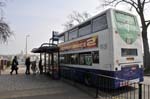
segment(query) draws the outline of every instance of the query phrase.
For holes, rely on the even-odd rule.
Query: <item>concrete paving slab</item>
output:
[[[83,91],[75,87],[60,80],[52,80],[49,76],[37,74],[38,75],[26,75],[25,76],[24,71],[26,69],[22,68],[21,67],[20,72],[18,75],[11,75],[9,74],[10,70],[8,70],[4,71],[2,75],[0,75],[0,99],[93,99],[95,98],[89,95]]]

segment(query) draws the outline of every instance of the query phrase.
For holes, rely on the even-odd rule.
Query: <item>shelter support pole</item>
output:
[[[60,53],[58,49],[58,72],[59,78],[61,78],[61,74],[60,61]]]
[[[54,53],[51,54],[51,59],[52,71],[52,77],[54,77]]]
[[[48,55],[48,71],[50,74],[50,52]]]
[[[44,63],[45,69],[44,67],[45,70],[45,74],[46,72],[46,53],[44,53]]]

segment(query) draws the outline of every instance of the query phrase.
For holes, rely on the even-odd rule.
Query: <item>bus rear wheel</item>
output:
[[[84,77],[84,81],[85,85],[90,86],[91,86],[91,78],[92,78],[90,73],[86,73]]]

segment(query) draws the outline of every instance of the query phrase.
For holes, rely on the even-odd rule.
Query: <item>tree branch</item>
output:
[[[79,24],[82,22],[83,22],[90,17],[90,14],[86,12],[80,13],[76,11],[73,11],[72,14],[71,13],[68,17],[69,21],[62,25],[66,28],[64,29],[67,30],[73,27],[74,25]]]
[[[133,0],[129,0],[137,6],[139,5]]]
[[[115,7],[120,3],[123,1],[118,1],[117,3],[116,1]]]
[[[143,8],[145,4],[145,0],[143,0],[142,4]]]
[[[116,2],[118,0],[114,0],[110,1],[105,0],[105,4],[104,2],[103,6],[108,6]]]
[[[119,3],[123,2],[129,4],[135,8],[138,14],[140,13],[139,9],[138,8],[138,4],[133,0],[127,1],[129,0],[114,0],[108,1],[110,0],[105,0],[105,2],[104,6],[107,6],[112,4],[115,3],[114,7],[115,5],[116,7]]]
[[[147,28],[150,24],[150,20],[148,20],[144,22],[148,23],[146,25]]]
[[[7,38],[8,38],[13,34],[11,30],[10,29],[9,25],[6,23],[2,21],[4,20],[0,20],[0,39],[4,42],[8,41],[7,40]]]
[[[2,7],[6,6],[6,3],[1,1],[0,2],[0,7]]]
[[[149,3],[150,3],[150,0],[144,2],[146,3],[144,4]]]
[[[125,0],[121,0],[124,2],[128,4],[129,4],[134,7],[138,14],[140,14],[140,11],[138,9],[138,4],[132,0],[129,1]],[[130,1],[131,1],[131,2],[130,3]]]

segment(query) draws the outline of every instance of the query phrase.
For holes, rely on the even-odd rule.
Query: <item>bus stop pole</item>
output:
[[[44,61],[45,71],[45,75],[46,73],[46,51],[44,54]]]
[[[52,52],[51,56],[51,60],[52,68],[52,78],[54,78],[54,56]]]
[[[42,60],[42,55],[41,54],[43,53],[40,53],[40,60]]]
[[[50,53],[48,53],[48,73],[50,73]]]
[[[58,49],[58,71],[59,79],[61,79],[61,74],[60,61],[60,53]]]

